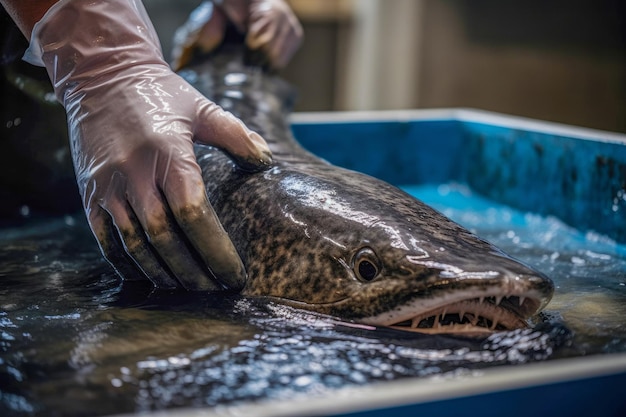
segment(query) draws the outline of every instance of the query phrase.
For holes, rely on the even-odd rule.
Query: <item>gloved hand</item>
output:
[[[25,59],[36,64],[45,64],[59,101],[65,106],[76,176],[89,223],[107,259],[125,279],[148,278],[158,287],[182,287],[192,290],[242,289],[246,278],[244,267],[233,245],[208,202],[200,170],[194,156],[192,140],[222,148],[241,166],[247,169],[261,169],[271,164],[271,154],[264,140],[257,134],[247,129],[241,121],[208,100],[172,71],[163,58],[157,36],[141,2],[137,0],[61,0],[52,7],[35,27]]]
[[[199,48],[203,52],[208,52],[221,43],[224,35],[227,22],[232,22],[241,33],[246,33],[246,44],[252,50],[260,49],[266,54],[272,67],[278,69],[285,66],[299,47],[303,38],[303,30],[298,20],[289,6],[284,0],[215,0],[211,2],[205,1],[192,13],[189,19],[178,31],[176,35],[176,47],[173,52],[173,67],[178,70],[187,64],[195,48]]]

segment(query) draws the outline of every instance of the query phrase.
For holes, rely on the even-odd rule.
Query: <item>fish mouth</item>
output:
[[[390,314],[385,318],[381,317],[377,320],[367,320],[372,324],[379,324],[398,330],[430,334],[455,334],[480,336],[498,332],[530,327],[526,320],[540,309],[542,302],[534,297],[515,295],[507,296],[497,295],[491,296],[468,298],[452,301],[446,301],[431,307],[425,311],[423,302],[419,300],[396,309],[395,314]],[[417,314],[410,311],[421,311]]]

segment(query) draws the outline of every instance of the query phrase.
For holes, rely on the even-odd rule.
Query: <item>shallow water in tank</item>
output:
[[[141,284],[121,284],[101,256],[81,215],[30,221],[18,227],[0,229],[0,415],[98,415],[179,407],[202,407],[321,394],[338,388],[409,377],[448,378],[479,372],[483,368],[626,350],[626,247],[594,233],[583,234],[553,218],[519,212],[475,195],[463,185],[448,184],[404,188],[510,254],[548,274],[555,281],[556,295],[534,328],[496,334],[482,339],[445,336],[422,335],[353,324],[297,310],[259,299],[173,292],[156,292]]]

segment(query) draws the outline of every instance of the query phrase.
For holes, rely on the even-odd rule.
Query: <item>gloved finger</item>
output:
[[[252,30],[246,40],[247,44],[250,49],[261,49],[269,58],[269,60],[274,68],[278,69],[284,67],[291,57],[291,54],[286,54],[289,52],[284,49],[286,43],[288,43],[289,32],[290,28],[285,25],[269,25],[270,27],[266,29],[260,29],[261,33],[254,36],[255,34]]]
[[[157,254],[167,265],[169,269],[183,287],[188,290],[204,290],[208,291],[223,290],[223,287],[215,282],[208,267],[202,266],[190,251],[186,241],[185,231],[178,228],[168,211],[156,187],[149,187],[145,190],[130,190],[129,195],[129,202],[150,244]],[[173,179],[168,176],[167,181]]]
[[[222,11],[218,9],[214,9],[213,13],[207,23],[203,25],[198,34],[195,44],[201,51],[205,53],[210,51],[217,47],[223,40],[227,23],[227,18]]]
[[[275,25],[265,21],[265,19],[254,23],[246,38],[246,45],[252,50],[262,50],[268,57],[273,68],[278,69],[285,67],[300,46],[301,38],[293,36],[290,32],[291,28],[286,25]]]
[[[201,52],[206,53],[212,50],[222,42],[224,35],[227,22],[227,18],[221,9],[214,7],[213,3],[205,1],[192,12],[187,20],[176,32],[174,36],[174,43],[172,51],[172,66],[175,71],[178,71],[189,63],[193,56],[195,51],[199,49]]]
[[[285,66],[299,47],[303,38],[303,33],[302,26],[293,12],[286,3],[279,1],[269,2],[273,6],[270,8],[263,2],[253,3],[251,7],[248,34],[246,38],[246,44],[251,50],[259,49],[265,52],[268,56],[273,67],[278,69]]]
[[[253,50],[263,48],[270,43],[275,38],[276,28],[277,25],[266,16],[261,15],[258,19],[255,19],[251,22],[246,39],[246,43],[249,48]]]
[[[223,0],[221,1],[215,2],[218,6],[226,15],[232,24],[234,24],[238,31],[242,33],[246,31],[247,22],[248,18],[248,11],[250,0]]]
[[[151,251],[148,243],[142,232],[137,226],[137,222],[127,215],[129,207],[124,207],[119,203],[109,203],[108,210],[98,207],[90,212],[89,217],[90,225],[99,242],[102,251],[105,258],[125,280],[149,279],[157,288],[175,288],[180,287],[179,283],[165,271],[155,255]],[[115,212],[115,220],[111,215]]]
[[[137,268],[132,259],[128,257],[110,217],[106,211],[97,206],[91,210],[88,218],[89,224],[101,250],[104,257],[108,262],[124,280],[147,280],[148,278],[141,270]]]
[[[245,286],[246,278],[245,268],[233,244],[207,199],[201,174],[194,157],[189,159],[178,158],[178,163],[186,166],[168,172],[166,182],[162,185],[162,189],[178,225],[186,237],[219,282],[229,289],[240,290]]]
[[[225,111],[218,105],[202,97],[199,102],[197,123],[194,133],[194,139],[199,142],[221,148],[229,155],[240,168],[253,172],[269,168],[272,162],[271,152],[265,140],[258,134],[248,129],[243,122],[230,113]]]
[[[279,29],[279,34],[275,42],[270,45],[269,55],[274,67],[278,69],[286,66],[300,46],[302,40],[302,36],[295,36],[291,33],[291,28],[287,25],[282,25]]]
[[[107,184],[105,195],[101,200],[89,202],[86,207],[98,207],[105,211],[117,233],[118,238],[124,251],[138,269],[156,286],[160,288],[175,288],[180,286],[177,280],[166,270],[152,250],[142,229],[126,199],[126,192],[128,184],[127,177],[118,171],[114,171]],[[91,222],[92,214],[99,215],[99,211],[90,211],[89,218]],[[109,227],[110,231],[114,230]]]

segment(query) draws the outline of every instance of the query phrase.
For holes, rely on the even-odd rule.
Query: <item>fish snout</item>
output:
[[[406,276],[413,270],[413,276],[419,280],[425,277],[429,285],[437,286],[442,285],[460,289],[472,287],[490,293],[506,295],[518,295],[538,299],[540,310],[551,300],[554,290],[554,284],[546,275],[523,263],[505,254],[498,252],[489,252],[487,253],[476,253],[461,257],[449,253],[444,256],[435,257],[406,255],[403,267]]]

